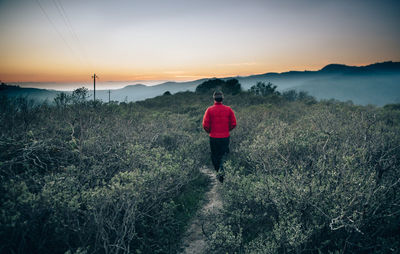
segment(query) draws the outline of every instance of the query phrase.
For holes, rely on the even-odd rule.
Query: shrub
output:
[[[198,122],[189,113],[173,112],[177,108],[157,107],[153,110],[151,103],[144,106],[139,103],[106,104],[99,102],[85,102],[83,93],[69,102],[61,94],[58,106],[36,105],[25,99],[7,99],[0,102],[0,175],[2,180],[0,186],[0,237],[1,253],[19,252],[42,253],[88,252],[103,253],[167,253],[176,252],[188,221],[195,212],[209,183],[198,171],[204,157],[203,151],[206,146],[206,138],[196,124],[202,119],[197,113]]]
[[[249,89],[250,92],[256,95],[266,96],[273,95],[278,95],[281,94],[277,91],[276,90],[277,86],[272,84],[271,82],[268,82],[266,85],[265,82],[257,82],[257,84],[253,86]]]
[[[219,79],[211,79],[202,83],[196,87],[196,92],[199,93],[208,93],[212,92],[216,90],[220,90],[224,93],[227,94],[234,94],[232,95],[238,94],[241,90],[241,86],[237,79],[230,79],[226,81]]]
[[[238,122],[246,122],[252,131],[245,132],[239,128],[235,134],[240,137],[232,152],[231,161],[225,166],[227,175],[222,190],[224,208],[218,218],[209,222],[207,235],[213,236],[209,241],[210,250],[216,253],[227,252],[232,253],[265,252],[280,253],[321,252],[326,253],[339,251],[375,253],[387,253],[397,251],[400,240],[397,226],[400,221],[396,215],[399,210],[395,205],[400,201],[397,193],[400,187],[398,176],[400,167],[400,137],[399,128],[387,123],[387,119],[394,119],[398,113],[387,113],[380,109],[359,107],[342,103],[310,106],[296,103],[297,107],[304,108],[293,117],[280,114],[293,110],[288,103],[284,108],[258,106],[238,117]],[[226,239],[235,239],[232,243]]]

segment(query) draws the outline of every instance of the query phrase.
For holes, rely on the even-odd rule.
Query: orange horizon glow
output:
[[[235,72],[229,69],[216,71],[193,72],[185,71],[166,71],[158,73],[153,73],[149,72],[145,74],[141,75],[140,74],[132,75],[125,72],[120,74],[116,73],[111,73],[104,70],[95,72],[99,77],[99,81],[111,82],[114,81],[151,81],[166,80],[183,82],[206,78],[223,78],[241,76],[245,76],[258,75],[272,72],[277,73],[281,73],[291,71],[318,71],[328,64],[322,64],[317,66],[296,67],[287,67],[262,69],[250,70],[240,70]],[[43,72],[23,74],[15,73],[0,73],[0,81],[5,83],[28,82],[59,83],[78,82],[91,81],[92,72],[88,71],[84,73],[81,71],[78,73],[69,72],[68,71],[47,73]],[[347,64],[345,65],[358,66],[365,66],[376,62],[363,62],[361,63]],[[340,65],[344,63],[336,63]],[[391,60],[383,60],[386,61],[393,61]]]
[[[335,62],[330,62],[312,66],[298,66],[259,68],[252,70],[249,68],[245,68],[240,64],[232,64],[220,65],[216,70],[212,70],[209,68],[203,71],[169,71],[149,72],[145,72],[142,74],[130,74],[126,71],[120,73],[116,72],[112,73],[103,68],[98,71],[92,72],[89,70],[81,70],[76,72],[65,70],[60,70],[49,73],[43,71],[39,71],[35,73],[31,72],[26,72],[26,74],[21,74],[17,72],[4,72],[4,68],[0,74],[0,81],[5,83],[9,82],[13,83],[20,82],[31,82],[58,83],[77,82],[92,81],[91,76],[95,73],[99,76],[99,81],[109,82],[114,81],[156,81],[160,80],[181,81],[190,81],[205,78],[222,78],[240,76],[247,76],[263,74],[272,72],[277,73],[281,73],[291,71],[316,71],[321,69],[328,64],[337,63]],[[339,64],[344,64],[354,66],[364,66],[375,63],[375,62],[363,62],[350,64],[337,62]],[[390,58],[386,60],[375,61],[377,62],[392,61]],[[236,67],[237,71],[232,70],[232,66]],[[251,63],[246,67],[252,67]]]
[[[279,73],[291,71],[316,71],[332,63],[354,66],[362,66],[385,61],[400,61],[400,31],[397,25],[400,21],[397,10],[400,4],[389,0],[375,1],[355,1],[350,5],[345,1],[318,1],[298,0],[280,1],[276,0],[256,1],[217,1],[209,0],[197,1],[163,0],[147,1],[105,1],[101,0],[75,1],[60,0],[52,1],[5,0],[0,2],[0,81],[5,82],[90,82],[94,72],[100,77],[98,81],[189,81],[204,78],[246,76],[274,72]]]

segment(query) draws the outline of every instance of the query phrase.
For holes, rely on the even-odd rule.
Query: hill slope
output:
[[[223,79],[237,78],[242,85],[243,90],[247,90],[258,82],[271,82],[278,86],[278,91],[283,91],[292,89],[305,91],[319,99],[335,99],[343,101],[352,100],[354,103],[363,105],[372,104],[380,106],[391,103],[396,103],[400,102],[400,62],[383,62],[360,67],[337,64],[330,64],[317,71],[292,71],[280,73],[268,73],[243,77],[228,77]],[[162,94],[167,91],[174,93],[182,91],[194,91],[197,85],[207,80],[206,78],[187,82],[167,82],[153,86],[147,86],[139,84],[130,85],[120,89],[111,90],[111,100],[118,101],[136,101],[154,97]],[[34,99],[43,100],[47,99],[52,101],[58,91],[30,88],[8,88],[2,86],[0,94],[5,94],[9,96],[28,96]],[[107,102],[109,98],[108,90],[98,90],[96,93],[96,98]],[[92,91],[89,91],[89,95],[93,96]]]
[[[334,64],[328,65],[318,71],[302,71],[304,72],[293,71],[282,73],[270,73],[238,78],[244,89],[248,89],[257,82],[271,82],[278,86],[278,90],[282,91],[292,89],[305,91],[319,99],[330,99],[332,98],[343,101],[352,100],[354,103],[363,105],[372,104],[381,106],[390,103],[396,103],[400,102],[400,62],[385,62],[359,67]]]

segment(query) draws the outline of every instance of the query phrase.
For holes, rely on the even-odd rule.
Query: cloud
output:
[[[253,66],[257,64],[256,62],[245,62],[241,63],[232,63],[222,64],[218,64],[221,66]]]
[[[175,75],[179,74],[183,74],[186,72],[182,71],[165,71],[162,73],[167,74],[171,74]]]
[[[179,78],[203,78],[206,76],[202,75],[177,75],[174,77]]]

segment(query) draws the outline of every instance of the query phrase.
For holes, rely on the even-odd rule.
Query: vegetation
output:
[[[208,179],[199,173],[198,169],[206,159],[207,138],[201,132],[193,118],[169,111],[152,110],[135,103],[105,104],[78,100],[84,93],[73,93],[79,95],[71,102],[50,106],[45,104],[37,105],[25,99],[12,100],[2,97],[0,108],[1,115],[0,166],[1,170],[0,225],[1,253],[62,253],[69,252],[106,253],[170,253],[178,249],[186,224],[196,210],[208,185]],[[59,101],[67,102],[61,94]],[[199,153],[200,157],[192,156]]]
[[[198,208],[208,187],[208,180],[199,172],[199,168],[210,163],[208,138],[201,126],[203,113],[212,102],[213,84],[201,84],[195,93],[186,92],[162,96],[134,103],[115,103],[87,102],[84,89],[75,94],[75,99],[58,97],[56,105],[37,104],[25,99],[0,99],[0,193],[0,253],[178,253],[181,238],[191,218]],[[243,91],[229,92],[225,91],[224,103],[231,106],[237,115],[238,127],[232,132],[230,156],[225,166],[226,179],[219,190],[223,200],[222,212],[210,217],[204,227],[209,253],[395,253],[400,251],[400,112],[396,105],[382,108],[357,106],[335,101],[317,101],[306,94],[290,91],[279,94],[271,92],[262,95]],[[213,81],[224,85],[229,82]]]
[[[268,82],[266,85],[265,82],[257,82],[257,84],[253,86],[249,89],[250,92],[256,95],[266,96],[271,95],[278,95],[281,94],[277,91],[276,90],[277,86],[272,84],[271,82]],[[292,92],[296,93],[295,91]]]
[[[399,196],[400,178],[400,111],[355,106],[344,103],[321,102],[310,105],[305,102],[297,102],[274,105],[262,104],[241,109],[238,113],[238,128],[232,137],[233,143],[231,159],[226,166],[226,181],[222,187],[223,211],[217,218],[209,219],[206,231],[212,253],[393,253],[399,252],[400,236]]]
[[[196,91],[198,93],[209,93],[216,90],[219,90],[226,94],[233,94],[233,95],[237,94],[241,92],[241,86],[237,79],[230,79],[225,81],[220,79],[211,79],[204,82],[197,86]]]

